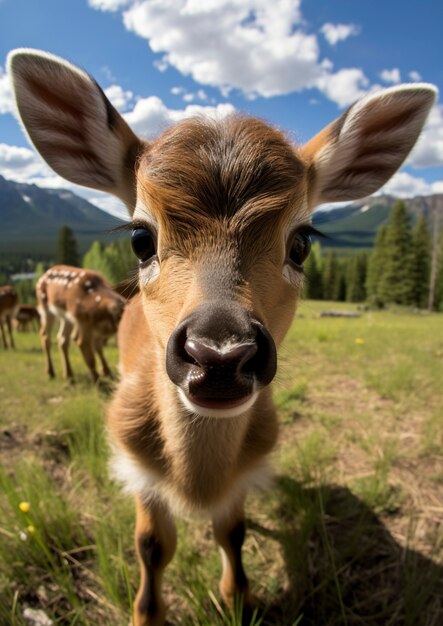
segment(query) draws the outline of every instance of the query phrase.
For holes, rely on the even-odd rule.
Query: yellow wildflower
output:
[[[35,527],[32,525],[28,525],[27,528],[28,533],[31,534],[35,533]]]
[[[359,345],[363,345],[365,343],[364,339],[360,338],[356,338],[355,341],[356,344]]]
[[[21,502],[19,505],[19,509],[24,513],[28,513],[30,509],[30,503],[28,502]]]

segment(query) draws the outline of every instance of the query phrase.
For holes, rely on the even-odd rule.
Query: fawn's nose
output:
[[[218,406],[242,400],[252,395],[254,391],[270,383],[276,373],[276,351],[273,339],[264,326],[241,309],[235,307],[204,305],[181,322],[170,337],[167,348],[166,361],[167,372],[172,382],[179,386],[186,395],[198,404]]]
[[[187,339],[184,346],[186,352],[196,363],[203,371],[208,371],[214,368],[228,369],[233,371],[239,378],[245,375],[249,375],[248,366],[255,355],[258,349],[256,344],[248,343],[237,345],[221,351],[194,340]]]

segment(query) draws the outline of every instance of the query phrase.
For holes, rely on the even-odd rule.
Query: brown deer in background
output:
[[[135,626],[164,624],[165,606],[161,596],[162,574],[176,547],[175,514],[194,512],[212,517],[215,537],[221,548],[223,567],[220,590],[228,606],[241,594],[246,606],[251,602],[248,581],[242,566],[241,551],[245,531],[243,507],[247,489],[261,482],[267,474],[266,458],[276,443],[278,427],[269,384],[276,371],[276,350],[291,324],[303,282],[303,264],[310,250],[311,214],[318,203],[357,199],[377,191],[395,172],[415,144],[437,92],[427,84],[402,85],[366,96],[301,148],[292,145],[282,133],[259,120],[236,115],[222,120],[192,119],[181,122],[150,143],[137,138],[87,73],[56,57],[37,51],[17,50],[8,61],[14,83],[18,109],[32,142],[55,171],[74,182],[115,194],[125,202],[131,215],[132,246],[140,261],[139,292],[127,306],[119,330],[121,381],[108,410],[108,426],[114,454],[114,473],[137,498],[136,546],[142,574],[134,611]]]
[[[93,383],[97,382],[99,377],[95,362],[95,352],[98,356],[105,376],[111,376],[111,371],[103,353],[103,348],[107,340],[116,333],[124,308],[125,300],[109,286],[102,275],[97,272],[64,265],[59,265],[51,268],[40,278],[36,286],[36,294],[41,323],[41,335],[42,345],[46,358],[46,370],[50,378],[55,376],[51,355],[51,332],[56,318],[60,323],[57,338],[62,357],[64,378],[73,379],[73,374],[69,359],[69,347],[71,336],[74,337],[92,377]]]
[[[18,306],[15,314],[15,318],[17,331],[21,332],[25,332],[29,329],[34,330],[35,326],[34,321],[39,329],[40,324],[40,317],[38,311],[36,307],[32,305],[22,305],[24,304]]]
[[[18,306],[18,296],[14,287],[9,285],[0,286],[0,329],[2,337],[2,341],[4,349],[8,348],[4,326],[5,322],[9,333],[10,347],[15,349],[15,345],[12,330],[12,319],[14,318],[15,312]]]

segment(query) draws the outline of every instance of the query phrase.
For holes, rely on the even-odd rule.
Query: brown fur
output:
[[[238,227],[260,217],[266,217],[271,211],[270,222],[275,220],[274,213],[281,214],[299,189],[305,170],[304,162],[288,142],[282,133],[270,127],[261,121],[236,115],[220,122],[200,119],[191,119],[183,121],[161,135],[140,158],[138,171],[139,189],[151,210],[165,224],[187,231],[198,225],[201,232],[201,220],[208,224],[208,219],[229,220]]]
[[[41,333],[42,345],[46,358],[47,373],[52,378],[55,374],[50,351],[51,347],[51,332],[56,316],[60,321],[58,341],[63,361],[63,370],[65,378],[74,378],[69,359],[69,346],[71,335],[75,338],[94,382],[98,381],[98,373],[96,369],[94,353],[98,355],[103,367],[103,374],[110,376],[111,372],[103,353],[103,347],[109,337],[116,333],[118,325],[124,306],[124,299],[112,290],[102,275],[97,272],[69,266],[60,265],[50,268],[39,280],[36,287],[36,294],[41,320]]]
[[[140,159],[138,171],[138,202],[159,221],[158,255],[162,268],[160,276],[135,296],[127,306],[119,331],[119,340],[122,380],[108,411],[108,425],[112,441],[142,467],[160,478],[167,495],[164,507],[188,511],[209,511],[213,516],[217,540],[226,547],[227,559],[221,585],[222,594],[227,603],[232,603],[237,589],[236,555],[241,546],[228,547],[231,526],[241,520],[249,473],[260,468],[277,441],[278,425],[269,387],[262,391],[253,408],[245,414],[234,419],[191,418],[178,400],[175,386],[165,374],[165,347],[174,328],[202,302],[224,295],[255,315],[268,328],[277,344],[281,342],[291,322],[302,281],[290,286],[281,275],[286,243],[284,234],[290,220],[299,225],[307,221],[305,163],[281,134],[258,120],[234,117],[222,123],[189,120],[162,135]],[[140,613],[135,609],[135,625],[163,623]],[[152,515],[153,500],[147,508],[138,507],[138,519]],[[138,598],[146,591],[146,566],[141,558],[143,575]],[[162,601],[156,585],[158,605]]]

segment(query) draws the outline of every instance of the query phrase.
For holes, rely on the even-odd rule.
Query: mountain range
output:
[[[68,190],[60,189],[45,189],[37,186],[14,182],[0,176],[0,258],[17,257],[47,260],[53,259],[59,230],[64,225],[69,225],[75,233],[81,254],[85,252],[94,240],[109,242],[115,237],[110,231],[123,222]],[[322,240],[322,245],[344,251],[373,247],[378,227],[388,221],[390,211],[397,198],[390,196],[378,196],[369,198],[340,207],[326,210],[317,210],[313,217],[313,225],[329,238]],[[421,196],[404,200],[413,221],[423,212],[429,219],[434,206],[440,216],[440,225],[443,226],[443,193],[429,196]]]
[[[351,203],[343,207],[316,211],[313,216],[313,225],[328,238],[321,240],[322,245],[329,248],[350,249],[372,248],[379,227],[388,222],[390,212],[397,198],[388,195],[371,197],[360,201]],[[419,196],[404,200],[413,225],[420,215],[424,214],[430,225],[435,208],[440,218],[440,227],[443,227],[443,193],[426,196]]]
[[[49,260],[54,257],[57,238],[61,227],[67,224],[71,227],[77,239],[80,252],[84,253],[94,240],[111,241],[113,237],[110,231],[124,222],[104,211],[68,190],[62,189],[45,189],[37,186],[11,181],[0,176],[0,259],[10,256],[36,258]]]

